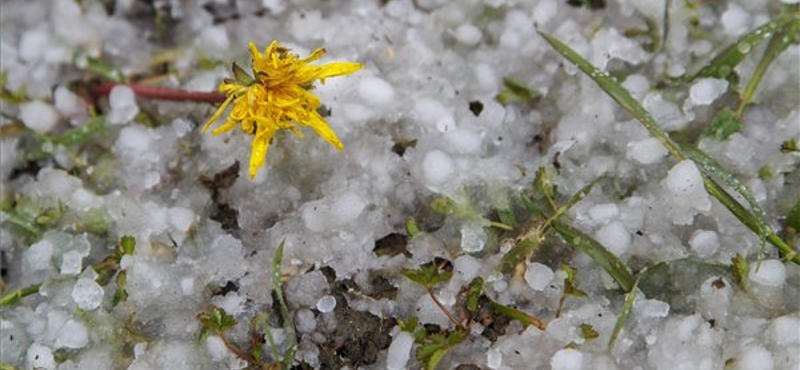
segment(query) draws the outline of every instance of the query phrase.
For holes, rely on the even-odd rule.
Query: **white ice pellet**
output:
[[[51,36],[47,29],[43,27],[26,30],[20,37],[20,43],[18,51],[19,58],[23,61],[28,62],[33,62],[42,58],[48,50],[50,45]]]
[[[503,355],[499,348],[492,348],[487,351],[487,366],[491,369],[500,369],[502,365],[503,361]]]
[[[599,204],[594,206],[588,210],[589,216],[596,222],[601,223],[605,223],[615,218],[619,215],[619,208],[616,204],[612,203],[605,203],[603,204]]]
[[[555,353],[551,359],[550,364],[552,370],[579,370],[583,369],[583,355],[580,351],[573,349],[562,349]]]
[[[476,45],[480,42],[482,37],[482,33],[480,29],[471,24],[463,24],[456,28],[453,34],[457,41],[465,45],[472,46]]]
[[[627,154],[628,158],[632,159],[642,164],[647,165],[658,163],[668,154],[667,150],[659,140],[655,138],[646,138],[642,140],[629,143],[627,147]]]
[[[461,239],[460,244],[462,250],[468,253],[473,253],[480,252],[486,244],[488,237],[482,226],[476,223],[468,222],[463,225],[460,228]]]
[[[337,303],[335,297],[329,295],[325,295],[318,300],[316,304],[316,308],[322,313],[326,313],[331,312],[335,309]]]
[[[736,364],[738,369],[757,370],[773,370],[774,366],[772,355],[768,350],[761,346],[756,344],[749,347],[742,351],[740,356]]]
[[[722,15],[720,19],[725,33],[733,37],[739,36],[747,31],[749,27],[749,20],[750,16],[748,11],[744,9],[740,6],[734,3],[728,3],[728,8]]]
[[[443,183],[450,178],[454,171],[454,165],[453,161],[448,154],[440,150],[432,150],[425,154],[422,165],[423,175],[425,177],[426,181],[433,185],[438,185]]]
[[[306,308],[298,309],[295,318],[295,322],[296,328],[299,333],[306,334],[312,333],[316,329],[317,321],[312,311]]]
[[[80,309],[89,311],[96,309],[101,305],[104,295],[104,291],[100,285],[93,279],[82,277],[77,280],[72,292],[72,298]]]
[[[86,110],[86,103],[64,86],[58,86],[53,93],[54,104],[57,111],[63,115],[69,117],[75,116],[84,113]]]
[[[786,269],[784,265],[780,260],[775,259],[761,260],[760,267],[757,261],[750,264],[749,271],[750,271],[749,276],[750,280],[765,286],[774,287],[780,287],[785,283],[786,277]]]
[[[641,100],[645,97],[650,88],[649,80],[645,76],[638,74],[634,74],[627,77],[623,82],[623,86],[631,92],[631,93],[636,99]]]
[[[49,239],[42,239],[29,247],[23,252],[22,263],[23,271],[29,272],[49,269],[51,266],[51,261],[54,251],[54,245]]]
[[[197,44],[201,49],[215,53],[223,52],[229,48],[230,40],[226,28],[222,25],[212,26],[204,27],[200,33],[199,37],[195,39]]]
[[[619,221],[614,221],[604,226],[597,231],[595,235],[596,239],[611,252],[616,255],[619,256],[625,253],[631,246],[631,236],[629,231],[625,227],[623,223]]]
[[[481,136],[472,131],[463,129],[450,129],[452,130],[447,130],[444,136],[446,141],[449,145],[453,152],[461,154],[470,154],[479,152],[481,149]]]
[[[453,270],[457,277],[458,276],[461,281],[468,282],[472,280],[477,276],[482,266],[482,262],[474,257],[467,255],[463,255],[456,258],[453,262]]]
[[[670,307],[668,303],[653,299],[649,299],[645,300],[636,300],[634,306],[634,310],[637,316],[645,318],[656,318],[665,317],[669,314]]]
[[[360,216],[366,206],[363,197],[353,192],[347,192],[338,198],[330,207],[330,216],[339,224],[346,224],[351,222]]]
[[[800,0],[780,0],[780,2],[787,4],[796,4],[800,3]]]
[[[394,101],[395,99],[395,91],[391,84],[380,78],[376,77],[368,77],[360,82],[358,88],[359,96],[366,102],[373,106],[384,106]]]
[[[109,100],[110,110],[107,116],[109,123],[114,124],[125,124],[133,120],[139,112],[139,108],[135,98],[135,94],[131,88],[123,85],[118,85],[113,87],[109,95]]]
[[[414,340],[410,333],[401,330],[393,339],[387,352],[387,364],[386,366],[388,370],[401,370],[406,369],[406,365],[410,357],[410,353]]]
[[[60,273],[63,275],[76,275],[80,273],[82,269],[82,262],[84,254],[77,251],[68,251],[62,255],[62,261],[60,269]]]
[[[689,99],[696,105],[708,105],[712,103],[726,91],[728,87],[728,81],[722,79],[706,78],[701,78],[690,87]]]
[[[62,326],[57,335],[55,343],[55,348],[79,349],[85,347],[89,342],[88,330],[83,324],[77,321],[70,319]]]
[[[552,281],[555,275],[555,273],[547,266],[541,263],[533,262],[527,268],[524,277],[525,280],[532,289],[538,291],[543,291]]]
[[[189,295],[193,294],[194,290],[195,280],[193,277],[185,277],[180,280],[181,293],[182,291],[183,295]]]
[[[86,210],[94,208],[99,208],[103,205],[104,201],[102,197],[96,195],[83,188],[79,188],[74,191],[71,196],[67,203],[70,207],[74,207],[76,209]]]
[[[558,2],[554,0],[541,0],[536,3],[533,12],[533,18],[535,22],[539,27],[545,24],[554,17],[558,10]]]
[[[58,122],[59,118],[58,112],[49,104],[38,100],[34,100],[20,105],[20,118],[25,126],[38,133],[46,133],[53,129]]]
[[[220,361],[228,357],[231,352],[226,346],[222,339],[218,336],[214,335],[209,335],[205,341],[205,347],[208,352],[215,361]]]
[[[434,126],[442,117],[450,115],[450,112],[443,104],[436,100],[427,98],[421,98],[414,103],[414,110],[420,123],[430,127]]]
[[[183,232],[187,232],[192,224],[194,220],[194,212],[189,209],[181,207],[173,207],[168,210],[168,215],[169,223],[176,229]]]
[[[668,198],[667,211],[674,224],[683,225],[691,224],[695,216],[698,212],[708,212],[711,208],[711,202],[703,184],[702,176],[698,168],[692,160],[685,160],[672,167],[668,172],[667,176],[661,183],[667,193]]]
[[[703,258],[708,257],[715,253],[720,244],[718,236],[716,232],[708,230],[696,230],[692,235],[689,241],[689,244],[691,248],[698,256]]]
[[[38,343],[33,343],[28,349],[26,353],[26,357],[27,369],[47,370],[51,370],[56,368],[55,360],[51,348],[42,345]]]
[[[797,345],[800,344],[800,317],[795,317],[787,315],[788,316],[782,316],[775,319],[770,323],[768,330],[769,335],[772,341],[779,346]]]

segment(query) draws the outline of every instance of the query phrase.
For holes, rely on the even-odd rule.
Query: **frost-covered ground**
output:
[[[3,296],[32,285],[18,301],[6,295],[0,313],[0,368],[55,369],[241,369],[249,365],[213,333],[200,340],[201,315],[219,307],[239,323],[224,333],[226,340],[249,356],[259,347],[267,363],[275,363],[262,331],[267,325],[279,351],[286,350],[292,336],[282,325],[272,283],[272,260],[280,241],[285,241],[282,269],[286,299],[299,344],[295,363],[302,368],[417,369],[422,348],[395,323],[416,316],[429,330],[428,341],[460,331],[424,289],[401,273],[432,261],[452,266],[453,277],[432,287],[433,295],[467,327],[464,338],[441,359],[438,369],[800,369],[800,266],[783,260],[769,243],[759,266],[760,239],[704,190],[699,168],[691,161],[677,162],[638,122],[543,40],[537,30],[556,36],[599,68],[611,70],[663,127],[677,138],[690,138],[749,188],[773,228],[797,251],[799,244],[786,218],[800,197],[800,155],[780,150],[782,143],[800,139],[800,48],[792,44],[772,62],[743,116],[744,126],[724,138],[702,133],[720,109],[735,106],[768,41],[739,48],[748,55],[736,68],[739,84],[709,77],[670,87],[665,79],[696,72],[724,47],[778,15],[785,4],[769,0],[671,1],[667,42],[662,44],[664,0],[609,0],[602,10],[574,6],[560,0],[191,1],[11,0],[0,3],[0,57],[4,80],[0,141],[3,219],[1,238]],[[354,61],[366,67],[351,76],[332,78],[314,90],[330,113],[326,119],[346,146],[342,154],[309,131],[305,138],[279,133],[264,168],[251,182],[247,175],[251,138],[238,131],[215,137],[198,129],[216,108],[211,104],[135,99],[130,89],[118,87],[107,97],[89,98],[90,84],[115,71],[140,82],[198,91],[214,91],[234,60],[249,67],[248,40],[263,48],[275,38],[303,56],[323,45],[329,53],[321,62]],[[544,222],[520,206],[519,193],[543,200],[533,183],[540,167],[553,181],[558,205],[596,178],[594,189],[561,218],[601,243],[635,274],[662,261],[659,272],[642,277],[632,310],[612,350],[608,347],[627,295],[596,261],[550,232],[534,254],[508,273],[500,272],[500,260],[522,235]],[[510,319],[483,303],[480,312],[465,310],[464,290],[477,277],[484,279],[484,297],[542,319],[545,330]],[[729,265],[738,254],[749,264],[749,274],[740,280]],[[114,256],[123,235],[135,238],[135,251]],[[405,223],[415,220],[420,232],[410,236]],[[90,127],[86,132],[63,137],[72,127]],[[577,274],[568,284],[564,264]],[[251,323],[267,313],[266,324]]]

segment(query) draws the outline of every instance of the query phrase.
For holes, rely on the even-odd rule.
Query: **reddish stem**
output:
[[[201,92],[167,88],[161,87],[151,86],[134,83],[103,82],[94,86],[93,91],[96,95],[108,95],[114,86],[121,85],[127,86],[132,89],[135,94],[142,97],[161,100],[176,101],[203,102],[208,103],[222,103],[227,98],[224,94],[216,92]]]
[[[438,299],[434,293],[431,287],[426,287],[427,291],[435,304],[439,307],[442,312],[449,318],[451,322],[455,324],[455,325],[464,329],[468,329],[465,325],[459,322],[452,314]]]

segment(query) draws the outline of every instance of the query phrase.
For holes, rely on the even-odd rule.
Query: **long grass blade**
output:
[[[664,132],[654,119],[625,88],[607,73],[596,68],[566,45],[553,37],[540,32],[540,35],[560,53],[591,78],[620,105],[628,111],[655,137],[661,142],[672,156],[681,161],[688,158],[687,154]],[[751,213],[712,179],[709,173],[700,165],[703,172],[704,184],[708,193],[716,198],[744,224],[757,234],[766,233],[766,240],[775,246],[783,253],[785,258],[800,265],[800,257],[794,249],[781,239],[771,230],[764,231],[756,220],[756,216]],[[783,25],[787,20],[779,20],[773,21]]]
[[[707,77],[716,78],[724,78],[733,72],[733,69],[757,46],[763,41],[771,36],[778,30],[785,26],[795,16],[782,15],[744,35],[733,44],[725,48],[718,54],[706,65],[694,75],[687,79],[689,81],[699,78]]]
[[[556,220],[552,224],[553,229],[560,234],[565,241],[580,251],[588,255],[610,275],[620,286],[626,292],[630,291],[634,286],[635,280],[625,264],[599,242],[590,236],[564,222]]]
[[[609,350],[613,350],[616,341],[627,320],[631,313],[634,301],[636,296],[639,280],[637,277],[632,288],[627,295],[626,300],[616,322],[614,329],[611,336],[609,340]]]

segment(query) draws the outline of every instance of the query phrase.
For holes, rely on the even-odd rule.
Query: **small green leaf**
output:
[[[497,313],[507,317],[511,319],[519,321],[524,327],[526,327],[531,324],[541,330],[545,330],[545,324],[541,320],[522,311],[515,308],[509,307],[494,301],[490,299],[491,306]]]
[[[397,319],[397,323],[401,330],[406,332],[413,333],[416,329],[419,323],[419,321],[417,317],[416,316],[412,316],[405,320],[399,318]]]
[[[598,338],[599,337],[599,333],[594,329],[592,325],[584,323],[579,325],[580,333],[581,331],[581,336],[585,339],[589,340]]]
[[[409,279],[427,288],[435,286],[436,284],[448,281],[452,276],[452,271],[446,271],[441,268],[444,266],[431,263],[420,265],[420,268],[415,270],[405,269],[401,273]]]
[[[793,206],[786,215],[785,224],[790,227],[794,229],[795,231],[800,232],[800,199],[798,199]]]
[[[747,285],[749,270],[749,266],[747,262],[744,257],[739,254],[735,254],[737,255],[731,260],[731,271],[734,277],[736,284],[740,286],[743,290],[747,290]]]
[[[566,272],[567,276],[564,282],[564,286],[563,290],[565,295],[568,295],[576,297],[587,297],[587,294],[583,291],[575,286],[575,277],[576,273],[572,268],[565,264],[562,267],[562,271]]]
[[[759,169],[758,174],[759,179],[764,180],[766,181],[771,179],[775,176],[774,169],[769,165],[764,165]]]
[[[509,226],[513,228],[517,225],[517,221],[516,218],[511,210],[507,209],[499,209],[496,211],[501,223]]]
[[[634,283],[631,289],[628,293],[625,302],[616,322],[614,329],[611,336],[609,340],[609,351],[613,349],[617,338],[624,326],[632,310],[636,295],[638,290],[637,290],[639,279],[637,278]]]
[[[423,362],[426,370],[434,370],[443,357],[454,347],[462,342],[467,337],[468,333],[462,329],[458,329],[445,335],[441,334],[437,334],[431,335],[426,338],[427,343],[421,346],[417,351],[416,357],[418,361]]]
[[[121,237],[120,242],[120,250],[122,254],[127,255],[131,255],[135,252],[136,242],[135,238],[131,236],[125,236]]]
[[[115,286],[116,286],[116,290],[111,303],[115,306],[120,303],[128,299],[128,294],[125,288],[127,280],[127,271],[121,271],[117,276]]]
[[[483,287],[484,281],[481,277],[475,277],[469,285],[467,292],[467,310],[472,313],[478,312],[479,306],[480,298],[483,291]]]
[[[409,237],[413,238],[421,232],[417,224],[415,219],[412,217],[407,217],[405,225],[406,231]]]
[[[449,215],[455,213],[456,208],[456,204],[452,199],[445,197],[438,197],[433,200],[430,206],[433,211],[445,215]]]
[[[224,310],[213,305],[211,308],[206,310],[198,315],[197,318],[200,322],[202,326],[201,334],[200,336],[202,341],[208,334],[212,333],[216,335],[221,335],[230,328],[236,325],[236,321],[232,316],[227,314]]]
[[[794,139],[790,139],[785,141],[781,143],[780,151],[785,154],[793,152],[800,152],[800,148],[798,145],[797,141]]]
[[[232,65],[232,71],[234,78],[240,85],[249,86],[255,81],[249,74],[236,63],[234,62]]]
[[[718,112],[708,127],[704,130],[703,135],[706,137],[710,137],[719,140],[725,140],[732,134],[741,130],[743,126],[742,121],[736,116],[732,110],[726,107]]]
[[[516,80],[507,77],[503,79],[503,84],[506,89],[497,95],[495,99],[500,103],[504,105],[515,104],[520,104],[531,103],[543,96],[537,91],[531,90],[524,84]]]

